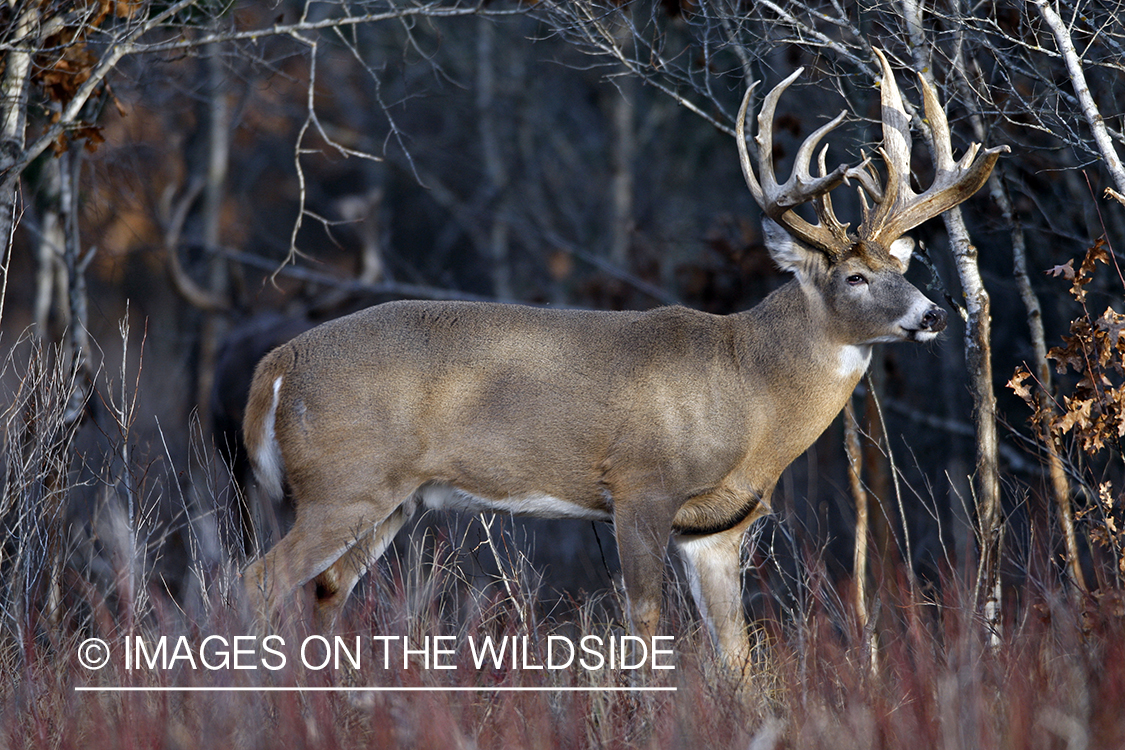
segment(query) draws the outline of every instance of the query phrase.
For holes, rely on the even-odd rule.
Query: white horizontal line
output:
[[[507,686],[485,687],[425,687],[421,686],[327,687],[323,686],[295,687],[267,686],[249,687],[187,686],[183,687],[167,686],[142,687],[136,686],[76,686],[72,689],[76,692],[675,692],[679,689],[673,686],[667,687],[553,687],[535,686],[525,687]]]

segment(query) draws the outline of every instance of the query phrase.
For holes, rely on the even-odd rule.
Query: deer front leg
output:
[[[737,674],[744,675],[750,660],[750,647],[741,596],[740,553],[743,531],[742,527],[721,533],[677,539],[677,545],[685,562],[691,589],[701,615],[708,627],[717,648],[728,667]]]
[[[671,516],[650,503],[624,502],[617,500],[615,504],[614,519],[615,534],[625,586],[630,624],[633,634],[643,638],[650,647],[660,618],[665,555],[671,529]]]

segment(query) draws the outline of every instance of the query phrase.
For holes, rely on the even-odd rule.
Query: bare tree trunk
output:
[[[25,134],[28,90],[32,56],[38,48],[39,16],[39,5],[29,2],[22,9],[17,18],[10,48],[6,54],[6,64],[2,81],[0,112],[0,160],[0,171],[7,171],[10,167],[9,160],[13,160],[23,150]]]
[[[25,3],[15,22],[10,49],[5,54],[5,67],[0,84],[0,238],[6,249],[10,249],[19,211],[19,185],[20,171],[14,168],[24,150],[29,81],[32,56],[39,45],[39,4]],[[7,277],[5,272],[5,290]]]
[[[59,300],[60,305],[65,305],[67,322],[67,350],[74,367],[85,374],[87,382],[93,377],[89,361],[90,349],[88,329],[88,301],[86,273],[95,253],[93,248],[83,249],[78,224],[78,181],[81,159],[79,150],[70,150],[56,157],[60,167],[60,222],[64,228],[63,265],[65,269],[65,297]]]
[[[636,149],[636,133],[634,119],[634,109],[636,97],[636,76],[625,75],[614,80],[619,93],[612,101],[613,141],[611,160],[612,185],[611,190],[613,211],[611,219],[611,229],[609,259],[612,264],[622,269],[629,268],[629,251],[632,243],[634,202],[634,165]],[[624,9],[617,20],[614,35],[618,47],[627,55],[631,44],[633,31],[630,17]]]
[[[477,87],[476,98],[477,118],[487,184],[489,219],[487,237],[494,293],[498,298],[513,299],[511,274],[509,209],[508,202],[508,176],[497,128],[496,74],[495,23],[490,19],[480,16],[477,20]]]
[[[855,579],[857,618],[861,626],[865,626],[867,621],[866,584],[868,536],[868,497],[863,485],[862,476],[862,456],[859,429],[853,402],[849,397],[845,405],[844,421],[845,429],[845,448],[849,469],[849,484],[856,510],[855,527],[855,543],[853,557],[853,575]]]
[[[226,198],[226,183],[230,152],[230,112],[228,97],[227,77],[219,45],[208,45],[205,53],[207,126],[206,172],[203,192],[202,223],[202,242],[210,252],[222,247],[221,241],[223,208]],[[221,342],[228,329],[228,319],[223,311],[206,311],[200,333],[200,356],[197,404],[209,404],[216,361]],[[219,252],[211,252],[207,272],[208,287],[212,295],[227,299],[230,282],[227,261]],[[210,434],[211,428],[209,410],[199,409],[204,434]]]
[[[1054,406],[1050,398],[1052,376],[1048,361],[1040,302],[1031,284],[1027,266],[1025,236],[1002,179],[1002,168],[999,164],[989,177],[988,184],[990,193],[1011,228],[1014,274],[1022,301],[1027,312],[1029,332],[1035,355],[1035,368],[1042,387],[1038,392],[1040,408],[1053,413]],[[1084,592],[1086,588],[1080,562],[1074,526],[1069,484],[1060,455],[1053,441],[1045,434],[1041,442],[1048,450],[1048,476],[1059,517],[1067,553],[1067,570],[1073,584]],[[977,141],[984,142],[986,132],[979,108],[973,95],[968,67],[971,63],[976,70],[976,62],[964,58],[963,34],[958,33],[953,61],[957,77],[957,85],[962,101],[970,112],[970,119]]]
[[[39,220],[38,264],[35,305],[36,334],[43,340],[61,342],[60,355],[64,364],[79,373],[78,388],[72,400],[79,405],[85,402],[85,387],[92,379],[92,368],[89,362],[88,304],[85,274],[94,255],[94,249],[82,249],[78,220],[78,175],[80,168],[80,154],[75,150],[68,150],[44,160],[41,177],[36,191]],[[72,409],[69,419],[78,419],[80,413]]]
[[[849,469],[849,484],[855,507],[856,514],[854,530],[853,573],[855,596],[856,619],[868,651],[869,666],[873,672],[877,664],[877,648],[874,625],[871,621],[867,597],[867,584],[869,536],[869,497],[864,487],[862,476],[863,458],[859,429],[853,399],[849,398],[845,404],[844,424],[845,428],[845,448]]]
[[[66,271],[63,261],[67,240],[62,204],[63,184],[63,162],[64,157],[44,160],[38,186],[36,200],[39,223],[39,236],[36,251],[37,268],[34,313],[36,335],[45,340],[53,340],[59,332],[66,329],[68,322],[66,305],[57,308],[57,304],[67,298]]]
[[[884,392],[885,378],[885,352],[879,347],[875,348],[866,378],[868,389],[864,402],[864,419],[869,439],[863,449],[864,464],[870,495],[875,501],[874,512],[870,514],[870,530],[876,554],[876,563],[880,570],[889,570],[898,557],[899,549],[894,530],[896,526],[896,512],[889,502],[893,489],[886,456],[879,446],[886,441],[878,408],[877,395]],[[886,581],[897,582],[897,577],[882,577]],[[897,519],[899,523],[905,524],[905,519]],[[912,565],[914,561],[906,560],[907,564]]]
[[[965,332],[966,360],[974,406],[977,435],[977,475],[976,504],[979,530],[980,562],[976,592],[977,605],[982,609],[989,627],[998,633],[1001,599],[999,568],[1003,537],[1003,524],[997,452],[996,404],[992,381],[991,344],[991,301],[979,272],[977,249],[972,245],[959,210],[953,209],[944,216],[965,298],[967,318]]]
[[[4,232],[0,236],[0,324],[2,324],[6,307],[6,294],[8,285],[10,264],[14,241],[15,217],[14,212],[15,206],[6,204],[4,200],[0,198],[0,231]]]
[[[976,503],[980,557],[975,593],[976,606],[983,614],[994,639],[1000,632],[1000,606],[1001,594],[999,569],[1002,546],[1002,515],[996,422],[996,402],[992,379],[990,298],[980,274],[977,249],[973,245],[959,207],[954,207],[942,215],[950,241],[965,301],[965,334],[966,362],[974,405],[977,444],[976,487]],[[903,13],[909,45],[918,71],[933,85],[933,68],[928,44],[924,32],[921,7],[916,0],[903,0]],[[932,136],[926,141],[933,147]]]

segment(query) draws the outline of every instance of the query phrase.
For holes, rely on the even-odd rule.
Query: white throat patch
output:
[[[841,377],[860,375],[866,371],[871,359],[872,349],[871,345],[845,345],[840,348],[838,355],[838,372]]]

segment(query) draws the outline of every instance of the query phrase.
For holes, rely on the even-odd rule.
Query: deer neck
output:
[[[740,315],[746,320],[744,345],[742,349],[743,365],[752,369],[756,375],[765,375],[772,384],[784,391],[818,394],[818,398],[826,401],[825,407],[837,413],[866,371],[871,357],[871,344],[852,344],[834,328],[830,314],[816,290],[793,280],[776,290],[758,305]]]

